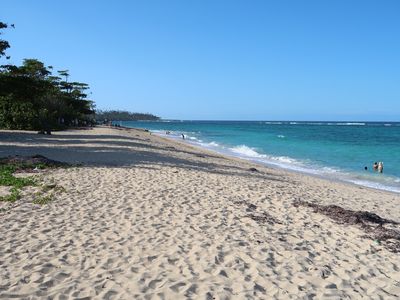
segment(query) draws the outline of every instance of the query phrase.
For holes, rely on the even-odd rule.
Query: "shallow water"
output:
[[[346,181],[375,188],[400,192],[400,122],[290,122],[246,121],[169,121],[147,122],[114,122],[123,126],[148,129],[164,136],[166,131],[170,131],[169,137],[179,139],[183,133],[187,142],[223,153],[279,167]],[[382,161],[384,165],[384,173],[380,174],[372,171],[372,166],[375,161]],[[366,165],[369,171],[363,170]]]

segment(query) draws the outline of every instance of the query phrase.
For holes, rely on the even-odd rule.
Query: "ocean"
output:
[[[400,122],[322,122],[266,121],[124,121],[113,122],[122,126],[147,129],[157,134],[181,140],[184,133],[186,142],[224,154],[238,157],[259,163],[323,177],[353,183],[359,185],[400,193]],[[381,161],[384,165],[384,170],[382,174],[373,171],[372,164]],[[166,136],[166,131],[171,132]]]

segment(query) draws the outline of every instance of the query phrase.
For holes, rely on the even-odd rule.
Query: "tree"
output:
[[[0,57],[5,55],[6,48],[7,50],[10,46],[8,42],[4,40],[0,39]],[[8,27],[8,25],[2,22],[0,22],[0,30],[1,30]],[[2,34],[0,31],[0,35]]]
[[[24,59],[22,66],[8,65],[4,65],[0,66],[0,128],[17,129],[36,129],[42,131],[48,131],[73,125],[84,125],[93,121],[94,117],[94,101],[87,99],[88,84],[78,82],[69,82],[69,70],[64,70],[58,71],[59,77],[52,75],[53,68],[36,59]],[[0,57],[6,55],[6,50],[11,47],[8,42],[0,39]],[[8,28],[7,24],[0,22],[0,36],[2,29]],[[66,77],[64,81],[59,76]]]
[[[5,52],[10,46],[8,42],[9,41],[7,41],[0,39],[0,57],[5,56],[6,54],[6,52]],[[0,29],[1,30],[8,28],[8,26],[7,24],[0,21]],[[14,28],[14,24],[11,24],[11,27]],[[7,56],[6,55],[6,59],[8,59],[11,57]],[[4,34],[0,31],[0,35],[2,34]]]
[[[111,110],[107,111],[97,110],[96,113],[96,121],[100,122],[109,121],[129,121],[150,120],[159,120],[159,117],[156,116],[151,114],[141,113],[136,113],[125,111],[115,110]]]
[[[5,65],[0,68],[0,127],[11,129],[34,129],[42,131],[49,131],[52,129],[60,129],[66,126],[83,125],[93,122],[94,106],[94,102],[87,99],[87,94],[85,91],[90,88],[87,84],[79,82],[70,82],[67,87],[65,83],[60,77],[51,75],[53,70],[37,59],[25,59],[22,66]]]
[[[24,59],[21,67],[9,64],[0,66],[0,128],[15,129],[34,129],[42,132],[72,126],[86,125],[94,122],[95,114],[95,103],[88,98],[89,84],[69,80],[70,76],[69,70],[63,70],[57,71],[58,77],[52,74],[53,68],[36,59]],[[159,117],[149,114],[134,113],[123,111],[98,111],[96,118],[100,120],[157,120]],[[6,55],[6,50],[11,47],[7,41],[0,39],[0,58]],[[0,22],[0,35],[2,34],[1,30],[8,28],[7,24]]]

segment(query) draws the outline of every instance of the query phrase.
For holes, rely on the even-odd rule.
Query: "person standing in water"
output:
[[[378,163],[376,162],[374,162],[373,166],[373,170],[376,171],[378,171]]]
[[[379,173],[383,173],[383,162],[379,162],[378,164],[378,168],[377,169]]]

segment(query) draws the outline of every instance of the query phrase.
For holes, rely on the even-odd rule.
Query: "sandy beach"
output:
[[[50,136],[21,131],[0,131],[0,156],[40,154],[52,159],[78,165],[73,167],[41,171],[38,175],[43,182],[51,182],[63,187],[52,202],[45,205],[32,204],[32,188],[25,190],[22,198],[13,203],[0,202],[0,298],[47,299],[325,299],[396,299],[400,293],[400,254],[389,250],[385,245],[367,236],[361,227],[339,224],[325,215],[313,212],[311,208],[293,205],[298,200],[325,205],[337,205],[346,209],[368,211],[400,223],[400,195],[266,167],[228,157],[153,135],[143,130],[98,127],[90,130],[74,130],[55,132]]]

